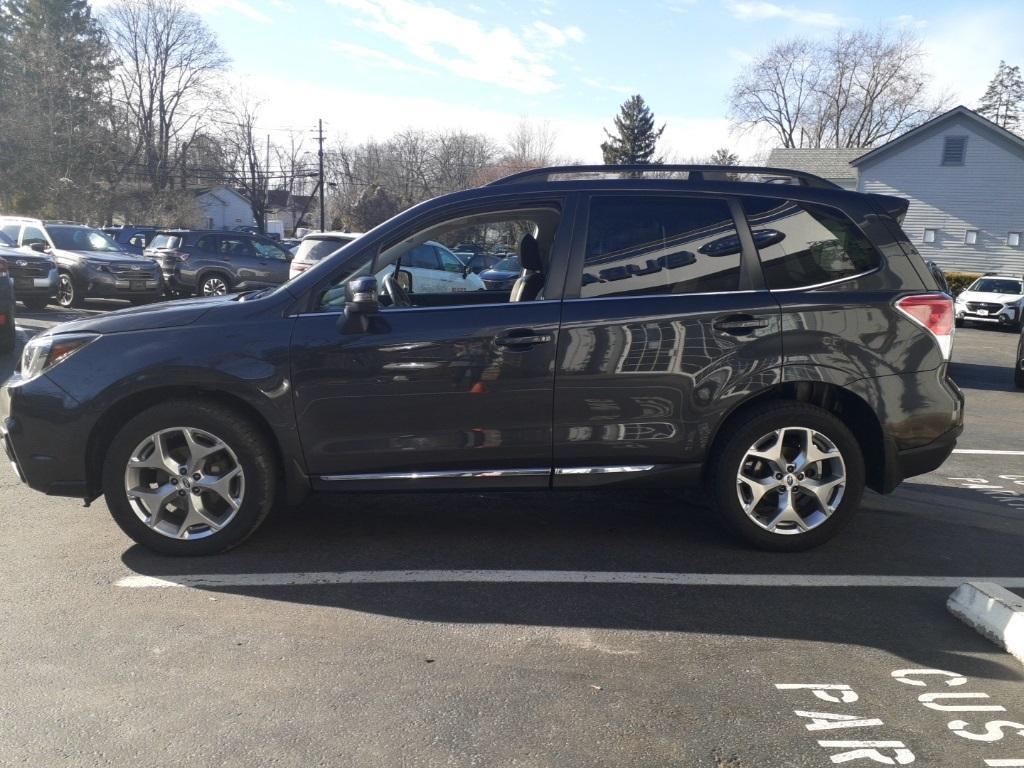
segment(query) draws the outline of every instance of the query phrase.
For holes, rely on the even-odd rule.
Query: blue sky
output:
[[[845,27],[909,27],[922,37],[936,88],[973,107],[1001,58],[1024,66],[1024,0],[646,0],[642,2],[590,0],[189,0],[220,37],[243,87],[263,102],[263,121],[268,129],[309,126],[322,115],[331,133],[354,141],[407,128],[463,127],[502,139],[520,118],[548,122],[558,136],[558,150],[569,157],[597,161],[602,129],[629,93],[643,93],[659,119],[668,122],[664,147],[680,158],[709,153],[718,146],[733,146],[748,160],[764,147],[761,136],[730,134],[726,101],[731,82],[745,62],[773,41],[797,35],[828,36]]]

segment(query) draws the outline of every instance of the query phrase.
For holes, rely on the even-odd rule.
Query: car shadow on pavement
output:
[[[358,495],[313,499],[299,509],[276,515],[241,548],[214,558],[167,559],[136,546],[124,552],[123,561],[135,573],[156,576],[214,574],[389,570],[513,570],[759,574],[823,574],[1007,577],[1024,575],[1024,515],[964,489],[910,483],[891,498],[869,494],[862,512],[837,539],[809,553],[779,554],[750,550],[720,527],[710,510],[670,492],[452,495]],[[210,593],[228,593],[421,621],[612,629],[796,639],[833,645],[820,653],[841,653],[845,644],[875,647],[917,664],[952,669],[977,677],[1024,680],[1024,675],[980,656],[995,648],[946,613],[945,602],[951,588],[702,586],[590,583],[391,583],[215,587]]]
[[[1007,361],[1005,366],[969,363],[950,363],[950,375],[962,389],[969,389],[1014,392],[1018,391],[1014,384],[1014,361],[1011,356]]]

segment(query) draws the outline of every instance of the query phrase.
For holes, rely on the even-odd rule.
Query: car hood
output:
[[[184,326],[196,321],[210,310],[235,300],[237,296],[229,296],[204,297],[157,303],[124,309],[61,324],[52,329],[52,333],[88,332],[101,333],[115,333]]]
[[[1019,295],[988,292],[968,291],[964,291],[957,297],[960,302],[968,301],[1005,304],[1020,301],[1023,297]]]
[[[12,264],[18,261],[23,261],[32,264],[45,264],[51,267],[53,266],[53,260],[50,256],[34,252],[30,253],[17,249],[8,247],[0,246],[0,257]]]
[[[91,261],[112,264],[124,263],[144,265],[152,265],[153,261],[152,259],[145,258],[138,254],[127,252],[120,253],[114,252],[82,251],[75,251],[59,249],[54,249],[54,253],[59,255],[64,254],[79,257],[87,258]]]

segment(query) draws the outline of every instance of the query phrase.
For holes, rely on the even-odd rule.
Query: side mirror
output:
[[[371,276],[366,276],[349,281],[346,287],[346,301],[343,315],[339,320],[340,332],[346,334],[366,332],[369,326],[369,316],[377,313],[380,308],[378,298],[378,286],[376,278]]]
[[[34,242],[30,244],[30,248],[34,251],[41,253],[45,253],[48,249],[45,243],[38,242]]]

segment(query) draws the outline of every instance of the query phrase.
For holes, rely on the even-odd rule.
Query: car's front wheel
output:
[[[185,556],[215,554],[236,546],[255,531],[269,513],[274,499],[276,472],[272,449],[263,433],[245,417],[220,405],[203,401],[178,400],[157,405],[132,418],[113,439],[104,462],[103,489],[110,512],[123,531],[141,545],[163,554]]]
[[[57,303],[64,308],[76,308],[82,306],[82,297],[79,292],[70,273],[66,272],[61,272],[58,277],[57,294]]]
[[[197,288],[198,295],[203,296],[215,296],[226,295],[230,290],[230,285],[226,277],[218,274],[213,274],[205,277],[201,280]]]
[[[857,509],[863,492],[865,472],[860,446],[848,428],[831,413],[815,406],[801,403],[776,403],[760,407],[728,425],[719,442],[711,479],[716,507],[729,525],[748,541],[761,548],[779,551],[799,551],[822,544],[836,534]]]

